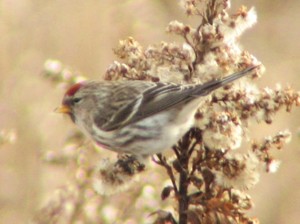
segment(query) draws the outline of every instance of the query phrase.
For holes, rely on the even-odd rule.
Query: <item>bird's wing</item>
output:
[[[205,83],[202,85],[182,85],[167,83],[163,83],[159,82],[155,83],[143,82],[139,82],[140,85],[138,94],[128,94],[125,96],[126,100],[126,104],[124,104],[120,107],[117,110],[107,121],[100,124],[96,121],[101,129],[107,131],[111,131],[136,122],[157,113],[171,108],[179,104],[188,102],[197,97],[204,96],[210,93],[210,92],[244,76],[257,67],[256,65],[235,73],[220,80],[215,80]],[[128,89],[128,83],[124,85],[124,89]]]
[[[125,105],[119,108],[107,122],[101,124],[96,121],[97,125],[103,130],[107,131],[111,131],[120,128],[138,121],[150,116],[159,112],[170,108],[182,102],[185,102],[189,100],[194,97],[191,91],[196,87],[192,86],[185,86],[167,83],[157,82],[159,83],[151,83],[151,85],[147,84],[144,91],[143,91]]]

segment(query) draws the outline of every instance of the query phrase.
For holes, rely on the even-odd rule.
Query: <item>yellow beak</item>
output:
[[[54,112],[67,114],[71,113],[71,108],[69,106],[65,105],[61,105],[61,106],[55,109]]]

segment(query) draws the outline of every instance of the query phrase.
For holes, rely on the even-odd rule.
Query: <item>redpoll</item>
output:
[[[86,81],[73,85],[65,94],[62,102],[62,106],[57,109],[58,112],[68,114],[72,120],[85,134],[91,138],[99,145],[110,150],[120,153],[129,153],[140,158],[146,156],[161,152],[172,147],[193,125],[195,112],[210,92],[246,75],[258,66],[253,66],[224,78],[220,80],[211,81],[203,84],[183,85],[159,82],[137,81]]]

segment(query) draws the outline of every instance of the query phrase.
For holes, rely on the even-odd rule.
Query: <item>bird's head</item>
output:
[[[65,114],[69,115],[72,121],[75,122],[78,118],[80,116],[87,113],[91,108],[93,106],[91,94],[89,94],[89,83],[87,82],[81,82],[75,84],[68,89],[64,95],[61,106],[59,107],[55,110],[56,112]]]

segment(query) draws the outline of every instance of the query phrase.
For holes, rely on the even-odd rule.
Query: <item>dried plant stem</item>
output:
[[[192,131],[190,131],[184,136],[177,146],[176,146],[172,149],[176,152],[177,158],[179,162],[179,189],[178,193],[179,215],[179,224],[186,224],[188,221],[188,213],[187,213],[189,206],[188,185],[189,187],[189,166],[188,168],[189,163],[190,155],[189,151],[191,142],[191,137]],[[193,143],[192,148],[196,147]]]
[[[175,177],[171,166],[167,163],[166,158],[161,155],[163,154],[156,154],[156,156],[157,156],[159,160],[157,160],[153,159],[153,161],[159,165],[163,166],[166,170],[169,177],[172,183],[174,191],[176,195],[178,194],[178,190],[176,182],[176,178]]]
[[[178,201],[179,205],[179,224],[186,224],[188,220],[187,212],[188,210],[189,205],[188,188],[189,184],[188,177],[188,164],[189,158],[186,156],[182,156],[180,160],[180,165],[181,163],[182,168],[179,175],[179,197]]]
[[[168,164],[165,158],[161,154],[157,154],[158,160],[153,160],[158,164],[165,168],[171,180],[176,197],[178,201],[179,224],[188,224],[188,213],[187,213],[189,206],[189,202],[188,187],[190,182],[189,179],[189,168],[190,150],[193,150],[196,144],[191,142],[191,135],[193,135],[193,131],[190,131],[183,137],[179,144],[173,147],[173,150],[177,158],[177,164],[173,163],[173,167],[179,172],[179,182],[177,186],[176,181],[172,167]]]

